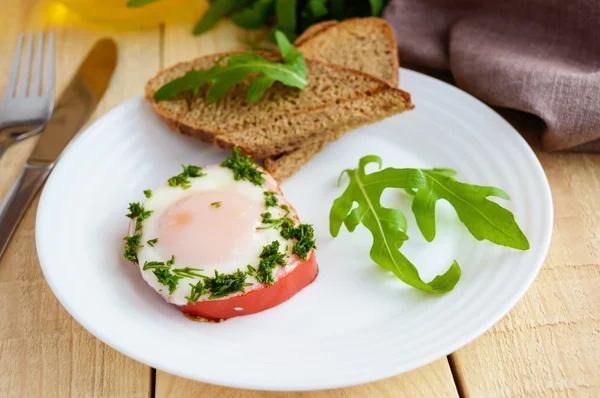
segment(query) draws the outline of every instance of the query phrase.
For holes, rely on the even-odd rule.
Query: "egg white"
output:
[[[143,203],[145,209],[154,211],[142,224],[142,241],[143,247],[137,250],[137,256],[139,261],[140,271],[145,281],[169,302],[178,305],[184,305],[189,301],[184,297],[190,295],[191,291],[190,283],[195,284],[201,278],[197,277],[181,279],[173,293],[169,295],[169,289],[158,281],[151,269],[143,271],[143,266],[145,262],[155,261],[166,262],[172,257],[164,254],[169,251],[161,245],[160,239],[153,247],[147,244],[147,241],[158,237],[159,220],[164,212],[174,203],[187,196],[200,192],[212,191],[235,192],[244,196],[252,202],[264,207],[265,199],[263,193],[268,190],[274,190],[277,186],[274,180],[269,176],[263,187],[257,186],[246,180],[234,181],[233,172],[229,169],[216,165],[203,168],[204,176],[190,179],[190,187],[186,189],[165,184],[152,190],[152,196]],[[202,269],[201,274],[213,277],[216,269],[220,274],[232,273],[240,269],[244,272],[250,264],[256,268],[260,260],[259,256],[264,246],[270,244],[276,240],[280,242],[280,252],[287,251],[286,260],[289,268],[284,271],[278,266],[274,273],[275,280],[291,271],[295,266],[296,261],[291,261],[293,243],[281,237],[279,229],[270,228],[257,230],[253,233],[252,242],[248,247],[240,247],[225,261],[221,261],[217,263],[187,264],[179,264],[176,257],[172,268],[194,267]],[[275,218],[283,217],[286,213],[278,207],[266,210]],[[250,291],[261,286],[253,277],[248,276],[246,281],[253,286],[248,286],[245,290]],[[282,196],[278,195],[280,203],[287,203]],[[211,239],[202,236],[197,239]]]

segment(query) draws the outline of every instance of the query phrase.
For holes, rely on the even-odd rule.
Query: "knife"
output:
[[[28,206],[51,172],[63,150],[89,119],[106,90],[116,65],[117,55],[116,43],[109,39],[102,39],[95,44],[80,66],[77,72],[63,92],[45,129],[20,174],[0,208],[0,259],[9,243],[11,237]]]

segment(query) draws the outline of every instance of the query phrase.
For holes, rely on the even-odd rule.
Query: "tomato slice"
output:
[[[310,253],[308,259],[300,264],[292,271],[279,280],[273,285],[267,285],[239,296],[222,299],[200,301],[194,304],[188,302],[186,305],[178,306],[179,309],[190,316],[200,318],[211,321],[220,321],[239,316],[252,314],[260,312],[276,306],[288,300],[304,288],[314,281],[318,273],[318,267],[314,248]]]

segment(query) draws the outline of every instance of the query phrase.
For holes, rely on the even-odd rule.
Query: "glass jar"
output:
[[[120,28],[145,28],[154,27],[163,22],[169,22],[194,18],[199,18],[207,8],[208,4],[208,0],[161,0],[139,7],[127,7],[127,0],[60,0],[58,1],[83,19],[91,22],[105,24]]]

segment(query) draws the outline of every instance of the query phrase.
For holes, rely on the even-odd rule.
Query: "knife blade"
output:
[[[94,45],[61,95],[56,105],[52,116],[20,174],[0,208],[0,259],[26,209],[53,169],[63,150],[88,121],[105,92],[107,88],[115,68],[117,59],[117,50],[116,43],[110,39],[101,39]]]

